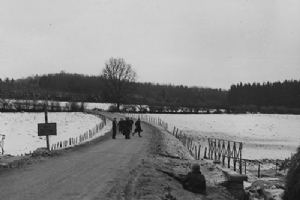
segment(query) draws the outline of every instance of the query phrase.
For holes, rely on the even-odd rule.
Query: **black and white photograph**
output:
[[[0,0],[0,200],[300,200],[300,0],[90,0]]]

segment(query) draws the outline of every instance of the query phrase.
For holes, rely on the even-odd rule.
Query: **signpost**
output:
[[[49,135],[57,135],[57,132],[56,123],[48,123],[48,117],[47,106],[48,102],[45,106],[45,123],[39,123],[38,126],[38,136],[46,136],[47,149],[50,150]]]
[[[56,123],[39,123],[38,126],[38,136],[45,136],[52,135],[56,135],[57,131],[56,130]]]
[[[1,134],[0,135],[1,137],[2,135],[2,139],[0,141],[1,154],[3,155],[4,153],[4,145],[5,135]]]

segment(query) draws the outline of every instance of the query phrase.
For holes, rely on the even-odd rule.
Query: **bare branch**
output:
[[[127,64],[123,58],[110,58],[105,64],[105,66],[102,72],[102,77],[108,80],[109,85],[110,83],[109,88],[113,91],[109,91],[113,94],[115,102],[119,107],[119,105],[126,94],[125,90],[128,84],[126,83],[130,82],[134,82],[136,78],[136,72],[135,72],[130,64]]]

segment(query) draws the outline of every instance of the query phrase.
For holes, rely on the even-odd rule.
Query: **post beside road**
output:
[[[0,134],[0,137],[2,137],[0,141],[1,154],[4,155],[4,145],[5,135],[4,134]]]
[[[45,114],[45,124],[48,124],[48,114],[47,107],[46,105]],[[50,144],[49,139],[49,135],[46,135],[46,137],[47,149],[50,150]]]
[[[46,142],[47,148],[50,152],[50,148],[49,135],[57,135],[57,132],[56,123],[48,123],[48,116],[47,105],[45,105],[45,123],[39,123],[38,126],[38,136],[46,136]]]

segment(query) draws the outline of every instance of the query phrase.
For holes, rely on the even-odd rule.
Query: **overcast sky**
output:
[[[228,89],[231,84],[239,82],[253,82],[274,81],[288,79],[300,79],[300,0],[294,0],[125,0],[0,0],[0,78],[10,77],[18,78],[36,74],[54,73],[62,71],[99,76],[106,60],[112,57],[122,57],[136,69],[138,76],[138,81],[181,84],[192,86],[204,86]]]

